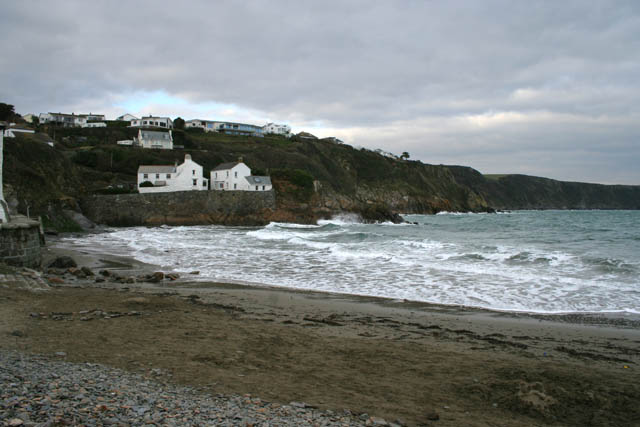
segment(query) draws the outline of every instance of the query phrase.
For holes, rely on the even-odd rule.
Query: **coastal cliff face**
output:
[[[82,212],[96,222],[115,225],[198,224],[258,225],[272,221],[310,223],[340,213],[351,212],[371,221],[397,220],[397,213],[436,213],[442,211],[487,212],[496,209],[640,209],[640,186],[617,186],[564,182],[520,175],[484,176],[472,168],[460,166],[429,165],[418,161],[403,160],[328,140],[306,140],[271,137],[258,138],[176,131],[176,138],[185,146],[186,150],[146,150],[117,146],[109,139],[119,137],[114,129],[90,129],[93,140],[80,139],[87,129],[56,129],[60,142],[53,148],[43,143],[36,134],[5,141],[5,196],[13,212],[43,217],[45,227],[64,231],[73,231],[81,229],[67,213],[71,211]],[[271,175],[274,186],[273,202],[254,202],[239,197],[223,196],[225,207],[204,201],[196,202],[187,197],[182,208],[172,200],[176,192],[159,196],[164,202],[152,205],[156,213],[143,213],[149,206],[118,202],[119,212],[111,205],[93,197],[94,191],[136,183],[135,171],[140,164],[172,164],[183,159],[188,153],[207,173],[220,163],[233,161],[241,156],[255,173]],[[124,194],[110,200],[127,200]]]
[[[640,209],[640,186],[620,185],[608,185],[559,181],[545,178],[520,175],[484,176],[472,169],[458,166],[451,166],[450,168],[455,178],[459,183],[472,189],[479,194],[495,209],[521,210],[526,209],[577,209],[608,209],[635,210]]]

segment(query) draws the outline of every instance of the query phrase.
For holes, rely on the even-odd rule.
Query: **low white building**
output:
[[[272,189],[270,177],[266,176],[252,176],[250,168],[240,160],[236,162],[224,163],[219,165],[210,172],[211,189],[222,191],[268,191]]]
[[[39,116],[39,124],[52,123],[66,127],[82,127],[88,123],[86,122],[97,121],[105,121],[105,115],[101,114],[95,114],[91,113],[87,114],[78,114],[54,113],[51,112],[47,113],[41,113]]]
[[[137,174],[138,189],[140,193],[174,192],[175,191],[199,191],[208,190],[208,179],[203,177],[203,167],[193,161],[190,155],[186,154],[183,164],[177,165],[158,165],[140,165]],[[145,182],[150,184],[141,185]]]
[[[135,145],[143,148],[156,149],[166,149],[173,150],[173,140],[171,131],[166,132],[145,130],[146,129],[141,129],[138,131],[138,135],[135,141]]]
[[[224,133],[232,135],[256,136],[260,137],[264,136],[264,131],[263,127],[255,125],[243,123],[230,122],[193,119],[185,122],[185,128],[200,128],[207,132],[215,132]]]
[[[131,127],[156,127],[169,129],[173,129],[173,121],[168,117],[145,116],[140,119],[135,119],[131,120]]]
[[[283,135],[287,137],[291,137],[291,129],[288,125],[272,123],[267,123],[263,128],[265,134],[272,134]]]

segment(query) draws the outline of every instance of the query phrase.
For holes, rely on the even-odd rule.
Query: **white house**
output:
[[[138,118],[128,113],[125,114],[120,116],[115,119],[118,121],[126,121],[131,122],[134,120],[138,120]]]
[[[203,177],[203,167],[193,161],[190,155],[186,154],[183,164],[177,165],[165,165],[147,166],[143,165],[139,166],[137,175],[138,189],[140,193],[174,192],[175,191],[199,191],[208,190],[208,179]],[[150,182],[154,186],[140,186],[145,182]]]
[[[90,121],[101,121],[105,120],[105,116],[102,114],[95,114],[91,113],[87,114],[78,114],[54,113],[48,112],[50,113],[41,113],[39,116],[39,123],[43,124],[46,123],[55,123],[67,127],[81,127],[85,125]]]
[[[136,139],[135,144],[143,148],[162,149],[166,149],[173,150],[173,140],[171,131],[166,132],[145,130],[146,129],[140,129],[138,132],[138,136]]]
[[[135,119],[131,120],[131,127],[157,127],[171,129],[173,128],[173,122],[170,118],[166,117],[149,116],[145,116],[140,119]]]
[[[261,191],[268,191],[272,189],[270,177],[262,176],[252,176],[250,168],[239,159],[237,162],[223,163],[212,170],[210,174],[211,190]]]
[[[264,136],[264,131],[263,127],[255,125],[242,123],[217,121],[194,119],[185,122],[185,128],[201,128],[208,132],[216,132],[234,135],[248,135],[261,137]]]
[[[289,137],[291,136],[291,130],[290,126],[281,124],[269,123],[267,123],[263,128],[265,134],[272,134],[283,135]]]

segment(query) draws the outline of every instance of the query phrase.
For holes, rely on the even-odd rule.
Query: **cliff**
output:
[[[470,168],[452,166],[450,169],[457,182],[472,189],[480,195],[495,209],[521,210],[526,209],[608,209],[635,210],[640,209],[640,186],[618,185],[608,185],[558,181],[552,179],[515,174],[513,175],[485,176]]]
[[[70,210],[83,211],[100,223],[100,213],[91,205],[95,192],[124,191],[136,181],[135,173],[140,164],[171,164],[188,154],[208,172],[220,163],[233,161],[240,157],[258,174],[270,174],[275,190],[274,205],[242,220],[242,211],[226,216],[224,209],[207,205],[206,214],[198,213],[199,205],[195,204],[185,213],[174,210],[153,217],[111,216],[109,222],[115,225],[154,224],[170,221],[181,223],[257,224],[272,221],[309,222],[341,212],[354,212],[369,220],[395,220],[395,213],[434,213],[445,210],[482,212],[497,209],[640,209],[640,186],[614,186],[566,182],[520,175],[484,176],[470,167],[431,165],[392,157],[338,143],[331,139],[319,140],[276,137],[255,138],[188,131],[174,131],[176,142],[185,146],[184,150],[147,150],[117,146],[112,139],[121,138],[131,130],[118,127],[114,129],[55,129],[57,143],[55,149],[46,145],[38,135],[24,136],[5,141],[5,193],[14,211],[44,216],[45,226],[69,231],[79,228],[64,212]],[[108,205],[96,204],[105,212],[110,212]]]

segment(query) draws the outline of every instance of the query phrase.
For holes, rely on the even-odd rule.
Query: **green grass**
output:
[[[487,179],[496,181],[505,177],[509,175],[510,174],[484,174],[483,176]]]

